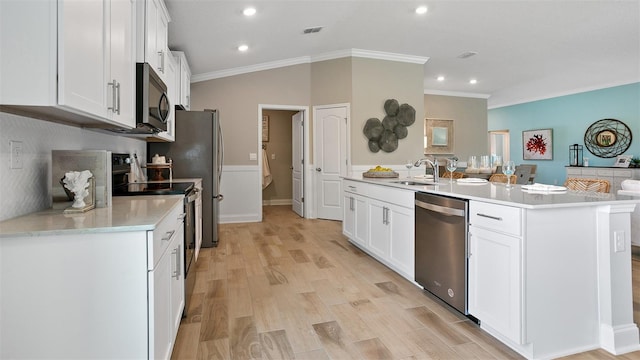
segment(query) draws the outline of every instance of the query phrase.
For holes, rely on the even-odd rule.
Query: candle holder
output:
[[[581,167],[583,166],[583,146],[582,146],[578,144],[574,144],[569,146],[569,164],[570,166]]]

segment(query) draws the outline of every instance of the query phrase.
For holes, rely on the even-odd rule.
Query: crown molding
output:
[[[497,103],[488,105],[488,110],[489,110],[532,102],[565,96],[610,88],[614,87],[640,83],[640,79],[636,79],[632,80],[623,80],[595,86],[591,86],[545,94],[544,96],[538,96],[524,97],[507,102],[501,103]],[[499,97],[495,98],[499,101]]]
[[[191,83],[193,83],[215,79],[238,75],[260,71],[273,69],[302,64],[306,64],[311,62],[311,58],[308,56],[302,56],[304,57],[293,58],[264,63],[242,67],[233,68],[224,70],[200,74],[194,75],[192,76]]]
[[[428,61],[429,57],[423,57],[383,52],[373,51],[358,49],[348,49],[324,53],[316,55],[281,60],[253,65],[200,74],[192,75],[191,82],[193,83],[248,73],[290,66],[349,57],[357,57],[401,62],[419,64],[424,64]]]
[[[491,96],[490,94],[476,93],[461,92],[449,91],[437,90],[429,89],[425,89],[424,92],[425,95],[437,95],[446,96],[459,97],[476,98],[487,99]]]

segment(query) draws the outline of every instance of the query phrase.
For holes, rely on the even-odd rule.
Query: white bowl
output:
[[[625,179],[627,180],[623,180],[621,184],[621,188],[624,190],[635,191],[640,191],[640,180]]]

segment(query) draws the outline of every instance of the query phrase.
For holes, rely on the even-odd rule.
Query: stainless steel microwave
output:
[[[151,66],[147,63],[136,63],[136,132],[145,133],[156,133],[167,130],[167,120],[171,111],[171,107],[167,93],[167,87]]]

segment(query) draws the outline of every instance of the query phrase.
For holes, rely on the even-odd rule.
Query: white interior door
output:
[[[304,218],[303,203],[303,153],[304,149],[303,144],[303,117],[302,112],[297,112],[292,118],[292,198],[292,210],[300,216]]]
[[[315,136],[314,137],[315,149],[314,153],[317,179],[317,197],[316,201],[317,207],[317,218],[336,220],[342,220],[342,197],[341,176],[346,176],[347,164],[347,106],[339,105],[333,107],[314,107]]]

